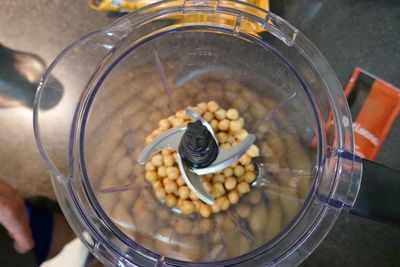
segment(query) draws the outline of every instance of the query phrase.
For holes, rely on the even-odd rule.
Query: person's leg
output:
[[[45,260],[53,257],[60,252],[64,245],[72,240],[75,236],[59,209],[58,205],[46,199],[40,198],[38,199],[26,201],[26,206],[33,238],[35,242],[34,252],[37,264],[41,264]]]

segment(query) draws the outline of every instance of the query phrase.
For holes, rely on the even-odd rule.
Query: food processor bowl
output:
[[[66,48],[49,67],[38,89],[34,107],[34,131],[41,154],[50,171],[57,198],[65,215],[75,232],[95,256],[108,266],[230,266],[297,265],[309,255],[329,231],[342,209],[353,206],[361,181],[361,160],[354,156],[353,134],[351,116],[339,82],[325,59],[304,35],[291,25],[272,13],[239,1],[173,1],[155,3],[127,15],[111,25],[85,35]],[[158,128],[160,120],[181,114],[182,110],[214,101],[223,109],[235,109],[240,115],[248,132],[254,135],[259,152],[246,165],[256,176],[250,181],[251,189],[236,203],[207,217],[195,213],[185,214],[161,201],[146,178],[146,168],[136,161],[146,145],[146,138]],[[61,101],[51,109],[47,108],[48,95],[61,84],[64,91]]]

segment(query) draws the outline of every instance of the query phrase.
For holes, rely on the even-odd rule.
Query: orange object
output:
[[[345,94],[348,100],[354,122],[353,126],[355,137],[355,146],[357,155],[370,160],[374,159],[383,143],[389,131],[400,111],[400,89],[358,68],[356,68],[345,88]]]

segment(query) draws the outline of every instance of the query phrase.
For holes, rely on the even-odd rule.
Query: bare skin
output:
[[[24,205],[24,201],[14,189],[0,179],[0,224],[4,226],[8,232],[10,236],[14,241],[14,247],[18,253],[25,253],[30,250],[34,247],[34,242],[32,238],[32,234],[29,226],[29,222],[25,210]]]

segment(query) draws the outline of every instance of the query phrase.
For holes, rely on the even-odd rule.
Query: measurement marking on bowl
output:
[[[169,102],[169,106],[172,112],[174,112],[176,109],[176,104],[172,96],[172,90],[169,85],[166,78],[165,72],[159,57],[158,54],[154,48],[153,51],[156,67],[162,83],[164,90],[168,96]]]

